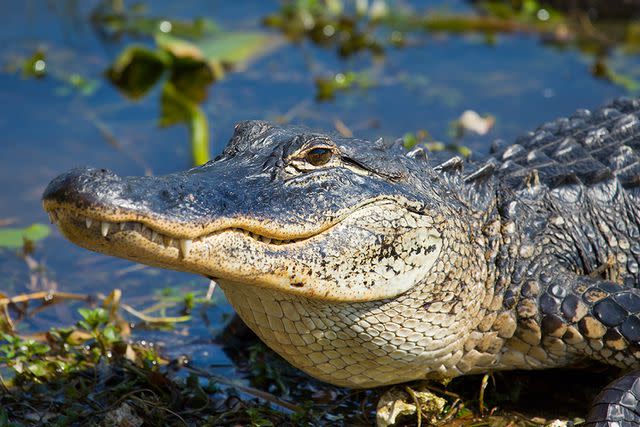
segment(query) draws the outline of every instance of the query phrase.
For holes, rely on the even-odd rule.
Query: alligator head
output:
[[[75,169],[52,180],[44,194],[44,207],[65,236],[81,247],[155,266],[200,274],[217,280],[233,306],[259,336],[293,364],[322,379],[341,385],[359,387],[404,381],[436,373],[456,374],[454,354],[459,350],[485,295],[486,266],[480,265],[469,275],[469,259],[483,259],[481,239],[466,216],[465,204],[440,176],[400,150],[383,143],[316,134],[302,128],[274,126],[265,122],[251,121],[239,124],[229,145],[214,161],[184,172],[155,177],[120,177],[105,169]],[[479,256],[468,256],[477,249]]]

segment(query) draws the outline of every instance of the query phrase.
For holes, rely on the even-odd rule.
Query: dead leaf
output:
[[[464,130],[473,132],[480,135],[484,135],[488,133],[491,129],[495,123],[495,117],[488,115],[484,117],[481,116],[476,112],[472,110],[465,110],[457,121],[458,126],[459,126]]]

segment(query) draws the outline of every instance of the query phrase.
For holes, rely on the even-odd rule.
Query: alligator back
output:
[[[639,286],[640,240],[640,100],[618,99],[596,111],[578,110],[574,115],[547,123],[517,139],[515,144],[507,146],[494,145],[492,160],[498,184],[498,195],[503,207],[503,216],[511,217],[523,227],[522,234],[535,241],[534,234],[545,241],[547,249],[566,261],[567,267],[583,274],[597,274],[603,278],[634,287]],[[524,205],[526,209],[511,209],[516,205]]]
[[[535,170],[540,181],[551,189],[567,185],[578,184],[589,186],[611,180],[615,178],[628,193],[637,200],[640,196],[640,100],[618,99],[594,112],[579,110],[569,118],[561,118],[543,125],[535,131],[526,134],[517,139],[515,144],[505,147],[495,144],[491,152],[501,163],[499,176],[514,188],[523,188]]]

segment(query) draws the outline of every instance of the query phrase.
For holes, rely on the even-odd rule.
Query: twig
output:
[[[5,308],[9,305],[36,300],[44,300],[45,303],[50,304],[54,300],[59,299],[70,300],[89,301],[89,295],[63,292],[47,291],[41,291],[33,293],[20,295],[9,298],[8,297],[0,298],[0,308]],[[120,307],[134,316],[148,323],[173,323],[184,322],[190,320],[191,316],[165,317],[155,317],[149,316],[141,312],[126,304],[120,303]],[[102,301],[110,301],[110,297],[102,294],[98,294],[98,298]]]
[[[16,328],[14,328],[14,323],[9,312],[8,307],[9,306],[6,305],[2,306],[2,309],[5,320],[10,330],[12,331]]]
[[[446,415],[445,418],[441,420],[443,424],[453,419],[457,414],[459,409],[458,406],[462,403],[461,399],[456,399],[451,405],[449,410]]]
[[[420,402],[417,396],[413,390],[409,387],[405,385],[405,391],[410,395],[413,400],[416,407],[417,423],[417,427],[421,427],[422,423],[422,411]]]
[[[209,285],[205,298],[208,301],[212,300],[213,294],[217,285],[217,282],[214,280],[210,280]]]
[[[481,383],[479,395],[479,408],[480,414],[484,416],[485,411],[486,409],[484,405],[484,397],[486,388],[488,384],[488,381],[491,375],[490,371],[489,373],[484,374]]]
[[[121,303],[120,306],[121,308],[129,313],[134,316],[137,317],[147,323],[177,323],[189,321],[192,317],[188,315],[184,316],[172,317],[155,317],[149,316],[141,312],[126,304]]]
[[[0,219],[0,226],[6,226],[11,225],[17,222],[18,221],[17,218],[13,217],[9,217],[11,218],[4,218]]]
[[[0,387],[3,391],[3,393],[8,394],[10,394],[11,393],[6,383],[0,372]]]
[[[434,386],[427,382],[428,383],[424,383],[421,385],[428,389],[433,391],[453,398],[462,400],[462,398],[459,394],[449,391],[443,389],[438,387]]]
[[[184,425],[188,427],[189,425],[179,414],[175,412],[168,408],[161,405],[158,405],[153,402],[148,401],[132,394],[131,399],[138,400],[138,401],[153,407],[161,410],[167,412],[180,420]]]
[[[254,396],[295,412],[302,412],[303,408],[290,402],[283,400],[272,394],[252,387],[239,384],[235,381],[216,375],[194,367],[185,367],[184,369],[197,375],[205,377],[234,388],[243,392]]]
[[[41,291],[33,293],[20,295],[9,298],[0,298],[0,307],[6,306],[13,304],[43,299],[46,302],[50,302],[54,299],[81,300],[85,301],[89,299],[88,295],[63,292],[47,291]]]

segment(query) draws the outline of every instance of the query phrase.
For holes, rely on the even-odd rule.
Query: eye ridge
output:
[[[326,165],[330,161],[334,154],[333,150],[327,147],[316,147],[311,149],[305,153],[304,158],[306,162],[314,166],[321,166]]]

